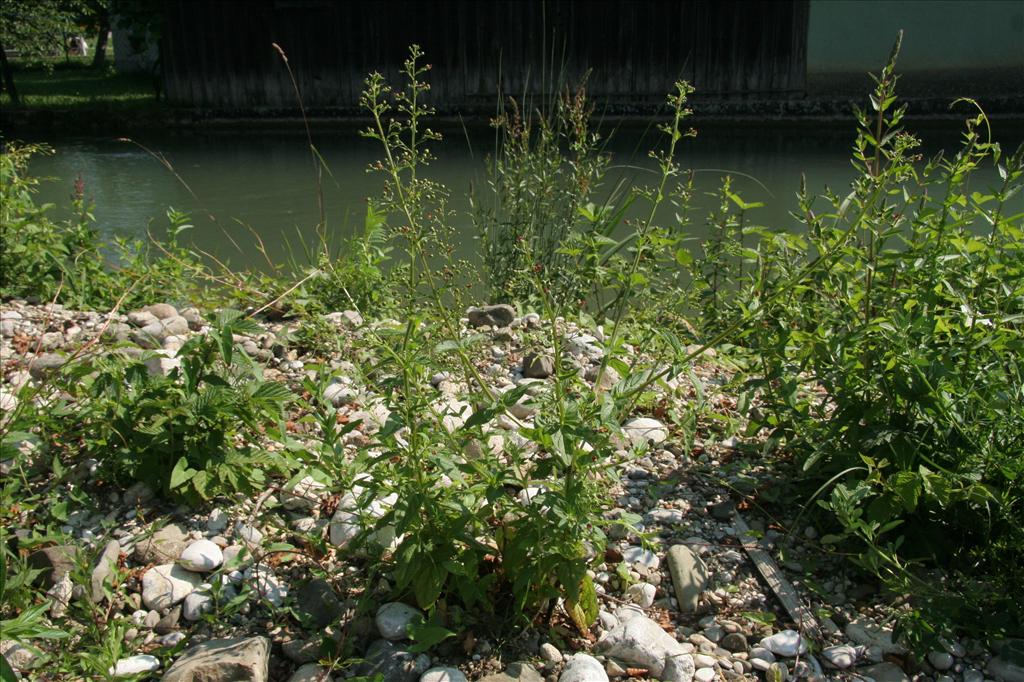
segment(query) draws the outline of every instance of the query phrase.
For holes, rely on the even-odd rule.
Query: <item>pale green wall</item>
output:
[[[899,63],[900,71],[960,68],[1024,68],[1024,0],[811,0],[808,45],[808,72],[819,73],[877,70],[884,62],[899,28],[905,31]]]

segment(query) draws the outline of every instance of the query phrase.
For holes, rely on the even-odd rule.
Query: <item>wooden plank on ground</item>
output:
[[[831,635],[840,632],[838,627],[830,618],[825,618],[819,623],[809,607],[801,601],[795,589],[782,573],[774,559],[749,537],[750,529],[738,511],[735,517],[735,526],[738,536],[746,552],[757,568],[759,572],[773,591],[801,632],[816,640],[821,640],[822,634]]]

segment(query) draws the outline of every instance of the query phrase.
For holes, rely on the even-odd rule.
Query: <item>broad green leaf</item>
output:
[[[183,456],[178,459],[172,471],[169,484],[169,488],[173,490],[183,485],[187,482],[195,477],[198,472],[194,469],[189,468],[189,464],[187,458]]]

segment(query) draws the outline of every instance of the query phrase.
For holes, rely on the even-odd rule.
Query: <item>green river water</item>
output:
[[[34,160],[30,172],[55,179],[43,182],[37,200],[56,204],[54,215],[65,216],[76,177],[83,179],[86,196],[94,201],[97,224],[103,235],[145,236],[148,228],[163,236],[168,206],[191,213],[195,228],[188,233],[189,242],[235,267],[259,266],[264,261],[254,248],[258,233],[274,262],[283,262],[293,254],[301,258],[300,241],[312,239],[318,213],[312,164],[303,132],[270,128],[138,133],[134,141],[165,157],[175,173],[138,146],[112,138],[79,138],[47,139],[57,153]],[[733,174],[735,188],[746,201],[766,204],[748,214],[751,222],[774,227],[800,229],[789,213],[796,205],[795,195],[803,173],[811,190],[819,193],[827,186],[843,192],[855,175],[848,159],[854,126],[843,128],[809,126],[777,127],[768,125],[707,129],[681,145],[680,165],[695,170],[699,191],[694,201],[698,214],[716,203],[707,193],[718,187],[724,174]],[[366,198],[380,191],[381,176],[366,172],[367,165],[378,158],[380,148],[351,129],[314,130],[314,141],[331,172],[323,181],[329,227],[343,235],[362,223]],[[435,146],[437,158],[428,174],[450,187],[457,216],[460,255],[474,259],[476,245],[467,196],[471,187],[481,188],[486,180],[486,157],[495,150],[492,130],[445,130],[445,141]],[[614,160],[606,191],[622,177],[638,183],[655,181],[647,150],[660,140],[653,128],[635,127],[613,131],[606,146]],[[925,152],[956,148],[959,132],[955,123],[919,129]],[[1003,125],[994,132],[1005,148],[1015,147],[1024,137],[1024,125]],[[992,169],[980,173],[981,183],[994,184],[998,178]],[[696,220],[694,237],[701,238],[701,220]]]

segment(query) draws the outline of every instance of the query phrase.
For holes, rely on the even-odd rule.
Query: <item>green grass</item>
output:
[[[111,63],[95,68],[90,65],[91,58],[73,57],[69,63],[62,59],[51,65],[29,64],[13,62],[14,78],[23,107],[53,109],[144,108],[157,106],[151,76],[147,74],[118,74]],[[5,92],[0,98],[0,106],[11,106],[10,98]]]

